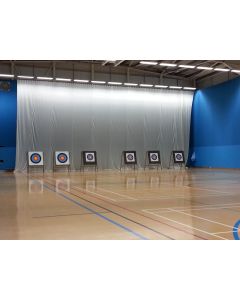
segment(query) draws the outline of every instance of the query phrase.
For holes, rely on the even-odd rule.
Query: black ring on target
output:
[[[182,155],[178,153],[179,154],[175,154],[177,155],[175,156],[177,160],[182,160],[183,159]]]
[[[132,154],[127,154],[127,158],[129,161],[133,161],[134,157]]]
[[[57,155],[57,159],[60,163],[64,163],[67,162],[68,158],[68,156],[64,153],[60,153]]]
[[[30,159],[32,163],[36,164],[40,163],[42,159],[41,157],[42,156],[37,153],[33,153],[30,157]]]
[[[152,160],[155,161],[158,159],[158,158],[156,154],[152,154],[151,157]]]
[[[94,158],[93,154],[90,153],[86,155],[86,158],[90,161],[92,161]]]

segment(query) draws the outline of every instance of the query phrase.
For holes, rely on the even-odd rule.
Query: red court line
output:
[[[71,187],[72,190],[79,192],[77,193],[82,193],[88,196],[90,196],[97,199],[107,203],[114,206],[118,207],[124,210],[128,211],[137,215],[142,216],[146,218],[162,224],[168,226],[177,230],[188,234],[204,240],[208,240],[207,239],[195,234],[189,232],[182,229],[176,227],[172,225],[170,225],[159,220],[157,220],[149,216],[145,216],[145,215],[127,208],[121,206],[114,203],[112,203],[104,199],[102,199],[94,195],[95,196],[92,196],[87,193],[83,191],[81,192],[78,190]],[[70,192],[67,192],[77,197],[79,197],[79,196],[74,194]],[[47,178],[50,180],[52,180],[52,178]]]

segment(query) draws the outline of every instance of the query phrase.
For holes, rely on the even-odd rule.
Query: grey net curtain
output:
[[[188,152],[191,110],[193,96],[192,92],[183,91],[148,89],[86,85],[64,83],[29,81],[18,81],[17,141],[16,170],[21,171],[26,170],[27,166],[26,155],[27,151],[44,151],[45,168],[51,171],[53,160],[53,151],[69,150],[71,154],[72,169],[80,169],[80,153],[84,150],[97,150],[99,168],[105,169],[118,169],[120,165],[121,151],[126,150],[137,150],[138,165],[143,167],[146,150],[160,150],[163,166],[168,167],[171,150],[184,150],[187,157]]]

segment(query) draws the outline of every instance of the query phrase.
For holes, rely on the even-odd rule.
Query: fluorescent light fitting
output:
[[[135,83],[124,83],[125,86],[137,86],[139,84]]]
[[[141,87],[153,87],[153,84],[140,84]]]
[[[197,69],[204,70],[213,70],[213,68],[212,67],[198,66]]]
[[[182,89],[182,87],[180,86],[169,86],[170,89]]]
[[[168,88],[168,86],[162,85],[156,85],[153,87],[158,88]]]
[[[231,70],[231,72],[240,73],[240,70]]]
[[[91,81],[91,83],[96,84],[105,84],[107,82],[103,81]]]
[[[0,78],[1,77],[13,78],[15,76],[11,74],[0,74]]]
[[[42,80],[53,80],[53,78],[51,77],[37,77],[37,79]]]
[[[109,85],[122,85],[122,83],[120,82],[108,82]]]
[[[214,68],[215,71],[228,72],[230,71],[230,69],[218,68]]]
[[[180,65],[177,67],[183,68],[187,68],[192,69],[196,67],[197,66],[189,65]]]
[[[178,64],[167,63],[160,63],[161,66],[163,66],[176,67],[177,65]]]
[[[71,81],[71,79],[63,78],[56,78],[56,81],[60,81],[69,82]]]
[[[149,65],[157,65],[158,63],[157,62],[147,61],[140,61],[140,64]]]
[[[21,75],[16,76],[21,79],[34,79],[34,76],[29,76]]]
[[[84,83],[88,83],[90,81],[88,80],[74,79],[74,82]]]
[[[194,87],[185,87],[182,89],[187,90],[196,90],[196,88]]]

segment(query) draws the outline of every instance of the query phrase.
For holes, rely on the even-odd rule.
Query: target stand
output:
[[[43,174],[44,172],[44,159],[43,152],[39,151],[30,151],[28,152],[27,153],[27,163],[28,161],[27,167],[27,171],[29,174],[30,168],[42,168]]]
[[[98,171],[97,156],[97,152],[95,151],[82,151],[81,154],[81,162],[80,171],[85,171],[83,170],[87,167],[93,167],[95,168],[95,172]]]
[[[181,166],[179,167],[181,168],[185,168],[185,162],[184,151],[181,150],[177,151],[179,150],[175,150],[171,152],[169,163],[169,168],[170,170],[171,166],[175,167],[175,165]]]
[[[121,171],[123,167],[125,171],[126,166],[130,166],[133,167],[134,171],[136,170],[137,162],[137,160],[136,151],[123,151],[121,156],[121,160],[120,171]]]
[[[67,167],[69,173],[70,171],[70,155],[69,151],[55,151],[53,157],[53,172],[54,172],[58,169],[62,167]]]
[[[145,156],[145,160],[144,169],[145,170],[147,166],[150,170],[150,167],[157,167],[157,171],[159,168],[159,166],[161,170],[162,168],[161,158],[160,155],[160,151],[156,150],[158,151],[147,151]]]

